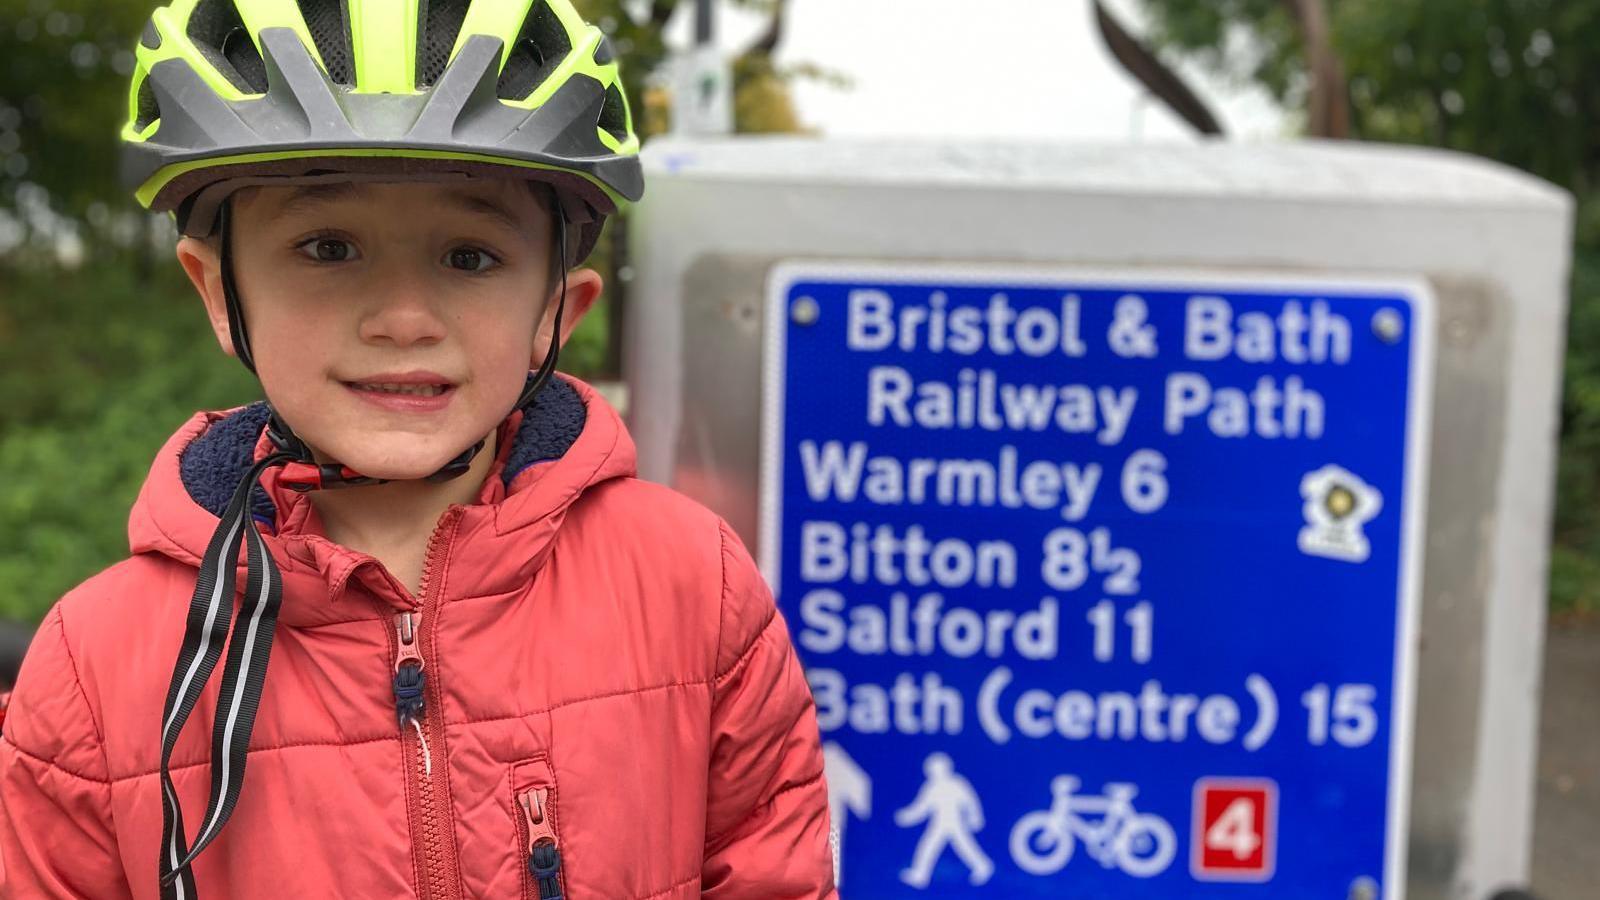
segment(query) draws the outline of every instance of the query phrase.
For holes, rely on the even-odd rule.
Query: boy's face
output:
[[[349,183],[245,189],[234,196],[232,228],[234,271],[258,376],[270,401],[296,433],[322,456],[379,479],[424,478],[497,428],[549,347],[559,283],[553,276],[554,222],[545,200],[521,181],[473,180],[452,183]],[[219,342],[231,353],[216,243],[183,238],[177,254],[206,303]],[[569,273],[562,341],[599,295],[600,277],[588,269]]]

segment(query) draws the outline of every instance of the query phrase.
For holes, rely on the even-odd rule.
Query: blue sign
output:
[[[846,898],[1398,898],[1403,894],[1414,645],[1433,336],[1431,295],[1421,281],[1364,282],[1213,273],[1185,275],[810,263],[782,265],[770,281],[764,413],[762,564],[786,615],[818,706]]]

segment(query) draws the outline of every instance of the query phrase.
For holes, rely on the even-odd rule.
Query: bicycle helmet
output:
[[[545,183],[553,190],[561,283],[552,346],[516,404],[523,408],[555,370],[567,271],[589,255],[606,217],[644,192],[638,141],[612,46],[567,0],[177,0],[154,11],[138,42],[122,142],[123,179],[145,208],[172,213],[182,234],[220,237],[222,280],[236,355],[255,371],[233,267],[229,195],[247,185],[348,181],[448,180],[475,177],[517,178]],[[283,465],[280,481],[302,491],[377,483],[338,463],[320,463],[275,412],[267,429],[277,451],[257,463],[240,483],[203,559],[163,712],[160,777],[164,814],[159,873],[163,898],[196,898],[191,862],[224,828],[241,791],[250,735],[265,679],[281,594],[279,572],[251,517],[250,497],[265,470]],[[221,657],[225,638],[228,650],[213,733],[210,799],[191,846],[168,768],[175,742]],[[421,671],[405,668],[394,676],[400,722],[421,715]],[[463,474],[485,442],[481,439],[428,479],[439,482]],[[242,550],[247,561],[243,600],[234,619],[235,569]]]
[[[604,217],[643,194],[643,179],[632,118],[613,49],[600,30],[585,23],[568,0],[178,0],[152,14],[138,44],[129,97],[129,119],[123,131],[123,178],[142,204],[155,211],[173,211],[184,234],[207,235],[214,227],[221,194],[242,179],[379,177],[387,180],[459,175],[495,175],[548,181],[557,188],[572,223],[583,226],[575,254],[580,261],[592,249]]]

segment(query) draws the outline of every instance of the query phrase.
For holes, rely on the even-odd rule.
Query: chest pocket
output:
[[[546,756],[540,755],[514,765],[511,774],[511,798],[513,813],[518,825],[518,846],[524,857],[522,871],[522,897],[526,900],[565,900],[561,842],[558,827],[558,794],[553,769]]]

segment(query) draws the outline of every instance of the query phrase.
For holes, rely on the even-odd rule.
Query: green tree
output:
[[[1552,589],[1555,608],[1600,611],[1600,201],[1600,53],[1600,0],[1214,0],[1139,0],[1151,23],[1151,39],[1167,54],[1194,59],[1225,75],[1263,85],[1288,107],[1309,112],[1319,90],[1348,105],[1351,136],[1372,140],[1426,144],[1480,155],[1523,169],[1573,191],[1580,205],[1565,378]],[[1331,78],[1309,64],[1320,41],[1307,21],[1320,15],[1328,24],[1320,43],[1332,51],[1343,69]]]
[[[1326,4],[1332,44],[1344,66],[1354,135],[1367,139],[1419,143],[1457,149],[1506,162],[1585,195],[1594,188],[1600,167],[1600,60],[1591,50],[1600,43],[1600,3],[1595,0],[1338,0]],[[1177,0],[1140,0],[1152,21],[1152,36],[1158,44],[1206,63],[1219,72],[1260,82],[1289,107],[1303,109],[1309,98],[1305,32],[1295,11],[1305,0],[1221,0],[1202,4]],[[1250,37],[1248,53],[1225,53],[1231,30],[1242,27]]]
[[[623,63],[624,82],[634,106],[636,125],[643,139],[665,131],[670,125],[670,112],[659,105],[670,105],[670,95],[662,96],[648,88],[649,82],[671,55],[663,35],[668,22],[676,15],[692,15],[693,0],[653,0],[647,5],[627,0],[573,0],[581,13],[608,33]],[[827,77],[811,68],[779,69],[770,60],[782,38],[784,17],[787,7],[785,0],[733,0],[735,5],[764,12],[771,18],[768,29],[734,59],[735,127],[738,132],[798,131],[801,127],[789,91],[789,83],[796,77]]]
[[[127,85],[134,63],[132,48],[149,10],[143,3],[99,0],[0,0],[0,204],[13,205],[18,187],[29,182],[45,189],[57,209],[74,218],[96,217],[121,193],[116,176],[116,136],[127,113]]]

